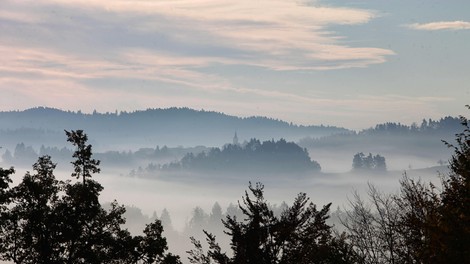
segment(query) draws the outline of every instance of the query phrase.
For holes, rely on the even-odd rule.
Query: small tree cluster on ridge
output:
[[[236,144],[228,144],[221,148],[212,148],[207,152],[203,152],[196,155],[190,153],[184,156],[181,161],[164,166],[164,169],[185,169],[207,171],[237,171],[271,172],[284,171],[290,172],[297,171],[319,171],[321,168],[317,162],[311,160],[307,150],[292,142],[288,142],[283,139],[276,141],[272,140],[262,142],[256,139],[252,139],[244,145]]]
[[[355,154],[353,158],[353,164],[352,162],[353,171],[386,171],[386,162],[384,157],[378,154],[377,155],[373,155],[370,153],[367,155],[361,152],[356,154]]]

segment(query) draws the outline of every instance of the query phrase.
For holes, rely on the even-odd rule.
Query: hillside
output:
[[[232,141],[233,134],[237,132],[241,141],[256,138],[263,140],[283,138],[294,141],[306,137],[316,138],[333,134],[349,132],[347,129],[327,126],[299,126],[282,121],[263,117],[253,117],[243,118],[215,112],[185,108],[151,109],[132,112],[98,113],[86,114],[79,112],[64,111],[51,108],[39,107],[21,111],[0,112],[0,137],[3,145],[12,148],[18,143],[22,142],[37,148],[42,144],[49,146],[63,146],[64,136],[63,130],[82,129],[86,131],[92,143],[97,150],[122,150],[161,145],[174,146],[221,146]]]
[[[215,112],[201,111],[185,108],[153,109],[131,112],[86,114],[49,108],[34,108],[22,111],[0,112],[0,145],[14,156],[18,155],[27,165],[38,156],[33,153],[56,153],[64,147],[64,129],[70,130],[83,129],[89,136],[90,141],[98,153],[103,153],[101,158],[105,164],[119,165],[136,168],[150,164],[162,164],[180,159],[187,153],[194,151],[193,147],[197,147],[195,154],[212,147],[220,147],[233,142],[233,137],[236,132],[240,143],[248,142],[254,138],[262,141],[283,139],[296,142],[303,148],[307,149],[312,159],[320,163],[324,171],[337,172],[350,170],[352,158],[358,152],[380,154],[386,158],[388,168],[397,170],[430,167],[447,161],[450,151],[440,140],[451,141],[460,126],[458,117],[445,117],[438,120],[423,120],[420,124],[406,125],[391,122],[379,124],[374,127],[357,132],[341,128],[326,126],[300,126],[278,120],[261,117],[253,117],[243,118]],[[48,151],[42,151],[42,146],[55,148]],[[136,154],[128,153],[129,149]],[[171,149],[168,153],[166,146]]]
[[[415,168],[422,168],[435,166],[441,163],[446,163],[451,151],[442,141],[454,142],[455,135],[461,129],[460,120],[456,117],[445,117],[438,120],[422,120],[420,125],[415,124],[407,125],[391,122],[379,124],[374,127],[357,132],[337,134],[319,138],[304,138],[299,141],[299,145],[308,149],[312,157],[326,167],[335,168],[334,171],[345,171],[351,168],[351,164],[353,155],[360,152],[369,153],[377,153],[386,157],[388,168],[392,169],[401,170]]]

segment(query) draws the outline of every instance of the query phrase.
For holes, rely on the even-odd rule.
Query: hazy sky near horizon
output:
[[[325,124],[357,129],[388,121],[410,123],[425,118],[438,118],[448,115],[466,114],[465,104],[470,104],[470,0],[437,1],[433,0],[307,1],[280,0],[238,1],[214,0],[54,0],[31,1],[2,0],[0,4],[0,110],[20,110],[37,106],[45,106],[71,110],[110,112],[139,110],[149,108],[184,107],[217,111],[240,116],[262,115],[300,124]]]

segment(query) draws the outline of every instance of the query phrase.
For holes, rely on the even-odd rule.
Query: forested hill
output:
[[[314,171],[320,171],[321,167],[317,162],[311,160],[307,151],[296,144],[292,142],[288,142],[283,139],[276,141],[272,140],[262,142],[256,139],[252,139],[244,145],[236,144],[228,144],[221,148],[213,148],[206,152],[202,152],[196,155],[192,153],[186,154],[179,162],[163,165],[162,170],[183,170],[196,171],[208,173],[215,172],[236,172],[238,173],[243,172],[270,173],[270,174],[283,172],[286,173],[305,171],[313,172]]]
[[[321,147],[326,146],[330,147],[337,145],[343,148],[350,145],[378,145],[383,146],[389,144],[396,147],[403,145],[407,149],[413,145],[424,147],[429,147],[430,141],[436,144],[440,147],[442,146],[442,140],[448,141],[452,141],[455,135],[461,128],[460,118],[447,116],[438,120],[430,120],[423,119],[421,124],[414,123],[410,126],[399,123],[390,122],[376,125],[375,127],[356,132],[330,135],[322,138],[305,138],[300,141],[301,145],[307,147]]]
[[[299,126],[282,121],[263,117],[253,117],[243,118],[215,112],[185,108],[151,109],[140,111],[130,112],[98,113],[86,114],[79,112],[64,111],[50,108],[39,107],[21,111],[0,112],[0,131],[1,145],[11,147],[20,142],[37,147],[38,142],[45,145],[58,146],[63,145],[63,129],[84,129],[92,141],[91,143],[98,149],[106,150],[110,147],[124,149],[146,146],[166,145],[171,146],[193,146],[197,145],[218,146],[231,142],[236,131],[241,140],[248,140],[255,137],[264,140],[283,138],[290,140],[296,140],[306,137],[318,137],[348,132],[348,129],[326,126]]]
[[[421,122],[408,125],[390,122],[376,125],[375,127],[356,132],[333,135],[321,138],[306,138],[299,141],[298,144],[303,147],[307,148],[314,158],[322,153],[335,153],[335,160],[340,159],[340,154],[344,154],[348,161],[356,153],[377,153],[383,156],[387,157],[388,164],[396,164],[390,168],[401,169],[405,169],[404,165],[408,163],[410,167],[414,166],[419,167],[428,166],[445,163],[452,151],[442,141],[446,141],[454,145],[454,137],[461,129],[460,119],[456,117],[444,117],[438,120],[422,120]],[[319,162],[325,164],[320,158]]]

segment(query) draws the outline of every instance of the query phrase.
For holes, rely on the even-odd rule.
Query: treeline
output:
[[[376,152],[390,156],[415,156],[418,158],[424,158],[437,161],[449,155],[450,151],[442,147],[442,140],[453,141],[453,136],[460,131],[460,123],[459,118],[451,117],[446,117],[438,120],[424,120],[419,124],[406,125],[399,123],[390,122],[376,125],[375,127],[356,132],[353,131],[344,133],[340,133],[318,138],[312,137],[307,137],[299,140],[297,144],[310,150],[331,152],[338,151],[356,153],[358,150],[370,152]]]
[[[330,134],[348,131],[347,129],[321,125],[315,126],[302,126],[275,119],[264,117],[243,117],[232,116],[217,112],[184,108],[150,109],[140,111],[126,112],[100,113],[96,111],[90,114],[79,112],[64,111],[56,109],[39,107],[21,111],[0,112],[0,137],[10,144],[24,143],[38,148],[37,141],[52,146],[62,146],[62,142],[56,140],[64,128],[70,130],[79,128],[85,130],[94,140],[92,144],[99,149],[107,149],[111,146],[120,150],[128,149],[132,146],[154,146],[158,145],[177,146],[194,146],[193,144],[209,146],[220,146],[226,143],[235,130],[241,134],[263,139],[286,137],[295,140],[308,136],[325,136]]]
[[[297,128],[303,130],[313,130],[318,129],[323,130],[327,133],[342,131],[347,131],[346,129],[323,125],[315,126],[309,126],[297,125],[277,119],[259,116],[243,117],[230,116],[220,112],[200,110],[196,110],[185,107],[174,107],[162,109],[150,109],[133,111],[129,112],[125,111],[119,111],[102,113],[95,111],[91,114],[82,113],[81,111],[63,111],[58,109],[43,107],[38,107],[20,111],[0,111],[0,121],[12,121],[9,127],[28,127],[28,122],[31,128],[35,128],[55,130],[59,130],[64,126],[70,126],[77,122],[79,126],[106,125],[111,125],[111,128],[122,128],[122,124],[129,124],[133,123],[150,127],[155,127],[155,122],[159,124],[173,124],[183,121],[187,121],[194,125],[194,120],[206,121],[229,124],[235,122],[246,126],[250,126],[263,124],[271,127],[280,129],[287,128]],[[49,124],[45,128],[44,124]],[[42,121],[50,121],[45,123]]]
[[[457,117],[452,117],[448,116],[437,120],[427,119],[429,120],[423,119],[420,124],[414,123],[408,126],[400,123],[389,122],[377,125],[373,128],[366,129],[359,132],[358,134],[372,135],[373,134],[411,134],[415,133],[424,134],[442,134],[440,133],[448,134],[449,131],[459,131],[460,127],[460,119]]]
[[[108,151],[95,154],[96,158],[100,160],[103,166],[123,167],[127,168],[140,166],[151,163],[166,163],[180,159],[188,153],[199,153],[208,149],[208,148],[201,146],[185,148],[183,147],[168,147],[165,145],[162,147],[158,146],[154,148],[141,148],[135,151]],[[20,166],[28,165],[35,161],[38,157],[46,155],[57,157],[56,160],[60,162],[68,162],[69,158],[72,154],[73,150],[66,147],[52,147],[41,145],[38,151],[31,146],[28,146],[23,143],[18,143],[12,151],[7,148],[2,155],[2,160],[6,163],[11,164],[22,165]]]
[[[187,170],[198,172],[218,171],[231,172],[241,172],[245,171],[256,172],[287,172],[320,171],[321,167],[318,162],[310,160],[308,151],[292,142],[288,142],[283,139],[276,141],[272,140],[262,142],[256,139],[240,144],[227,144],[221,148],[208,148],[201,146],[190,148],[177,147],[172,149],[166,146],[153,148],[142,148],[136,151],[109,151],[102,153],[96,153],[95,157],[100,160],[104,168],[115,167],[123,168],[136,167],[130,171],[129,176],[151,178],[160,172]],[[46,147],[42,145],[37,152],[32,146],[27,146],[23,143],[18,143],[12,153],[8,148],[1,157],[5,164],[14,164],[18,166],[25,166],[31,163],[39,157],[47,155],[54,157],[61,163],[67,163],[74,150],[64,147]],[[385,158],[379,154],[373,155],[360,152],[354,155],[352,163],[352,171],[359,171],[383,172],[387,170]]]
[[[246,171],[263,173],[276,172],[283,172],[320,171],[321,167],[317,162],[311,160],[307,151],[296,144],[282,139],[275,141],[261,141],[256,139],[252,139],[242,144],[227,144],[220,148],[208,148],[201,146],[190,148],[177,147],[172,149],[166,146],[153,148],[142,148],[136,151],[110,151],[95,154],[105,167],[109,166],[116,167],[137,167],[130,172],[130,176],[147,177],[154,177],[157,172],[179,171],[184,170],[196,172],[242,172]],[[46,155],[57,157],[59,162],[67,162],[74,151],[68,148],[49,147],[41,146],[38,152],[31,146],[21,143],[16,145],[13,153],[7,148],[2,156],[3,161],[8,164],[14,164],[24,166],[31,163],[39,157]]]
[[[360,140],[362,144],[367,140],[373,141],[377,138],[383,140],[381,144],[387,144],[387,141],[395,140],[397,138],[404,139],[403,135],[408,137],[406,138],[411,141],[415,140],[418,146],[421,143],[419,139],[424,137],[426,140],[431,137],[433,138],[440,137],[437,141],[443,140],[451,140],[448,135],[455,135],[460,129],[460,119],[457,117],[452,117],[448,116],[437,120],[428,119],[428,120],[423,119],[420,125],[414,123],[411,125],[405,125],[400,123],[390,122],[379,124],[372,128],[365,129],[358,132],[350,131],[343,133],[339,133],[319,138],[307,137],[299,141],[299,144],[303,146],[319,146],[332,146],[346,144],[344,143]]]
[[[244,172],[287,172],[310,171],[320,171],[321,168],[318,162],[311,160],[307,150],[292,142],[288,142],[284,139],[267,141],[262,142],[256,139],[252,139],[244,144],[228,144],[221,148],[211,148],[208,152],[204,151],[198,154],[189,153],[184,156],[179,162],[175,162],[162,166],[160,170],[178,170],[201,171],[205,172],[209,171]]]

